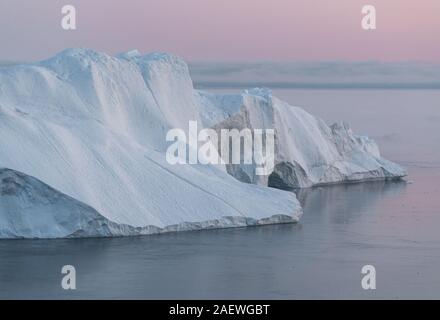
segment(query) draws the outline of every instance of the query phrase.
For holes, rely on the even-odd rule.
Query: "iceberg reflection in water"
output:
[[[439,240],[430,239],[430,230],[409,234],[407,228],[415,218],[410,203],[414,185],[401,182],[372,182],[347,186],[330,186],[300,191],[299,197],[305,208],[303,219],[298,225],[273,225],[261,227],[190,232],[131,238],[52,240],[32,241],[28,240],[0,242],[2,261],[0,265],[0,297],[54,298],[300,298],[357,297],[361,298],[434,297],[439,293],[440,283],[432,281],[440,261]],[[360,289],[361,269],[364,264],[374,264],[378,274],[378,289],[373,292]],[[67,292],[60,289],[61,266],[72,263],[77,269],[77,290]],[[425,214],[425,223],[438,224],[440,218]]]

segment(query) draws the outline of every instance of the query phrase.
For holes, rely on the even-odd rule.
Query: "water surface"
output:
[[[323,187],[302,191],[298,195],[305,212],[299,224],[179,233],[134,238],[57,240],[33,240],[0,241],[0,298],[175,298],[180,299],[203,298],[274,298],[281,299],[306,298],[440,298],[440,147],[440,91],[432,90],[278,90],[274,93],[294,105],[302,106],[307,110],[329,122],[344,120],[350,122],[355,132],[369,135],[379,142],[383,155],[404,165],[409,171],[409,182],[381,182]],[[61,267],[67,264],[75,265],[77,272],[77,291],[61,291]],[[361,267],[367,264],[375,265],[377,272],[377,290],[365,292],[361,287]]]

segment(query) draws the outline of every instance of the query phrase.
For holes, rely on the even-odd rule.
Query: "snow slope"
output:
[[[297,221],[302,209],[293,194],[239,182],[220,168],[200,165],[190,166],[172,166],[167,163],[164,153],[166,149],[165,134],[171,127],[188,127],[188,118],[193,116],[196,121],[199,113],[197,101],[198,94],[194,92],[186,65],[173,55],[156,54],[139,57],[135,62],[84,49],[69,49],[44,62],[0,68],[0,167],[14,170],[37,179],[54,190],[90,207],[97,211],[85,214],[89,217],[97,212],[103,217],[114,223],[137,228],[180,230],[199,228],[238,226],[259,223]],[[14,203],[0,209],[2,223],[0,237],[59,237],[71,234],[108,235],[112,233],[99,228],[83,231],[79,227],[60,232],[58,222],[42,232],[39,215],[42,211],[37,209],[25,229],[9,230],[6,226],[16,226],[14,219],[19,220],[30,212],[16,209],[26,205],[31,211],[32,203],[18,195],[12,200],[3,194],[2,199]],[[51,209],[55,213],[61,207],[59,203]],[[81,217],[72,217],[72,223],[76,223]],[[15,208],[13,216],[9,208]]]
[[[288,105],[272,97],[265,91],[247,91],[241,95],[217,96],[194,90],[187,65],[176,56],[159,53],[141,55],[135,51],[114,57],[87,49],[68,49],[49,59],[38,63],[0,67],[0,159],[1,177],[0,214],[0,238],[134,235],[158,232],[298,221],[302,211],[294,194],[264,186],[308,186],[320,183],[402,176],[403,169],[381,158],[374,143],[367,139],[354,136],[346,127],[330,127],[302,110]],[[199,121],[201,127],[224,127],[248,125],[254,128],[275,128],[277,132],[276,174],[282,178],[255,177],[250,167],[246,169],[251,184],[242,183],[233,177],[241,168],[199,165],[169,165],[164,153],[169,145],[164,138],[171,127],[187,130],[189,120]],[[12,184],[21,187],[10,193]]]
[[[0,169],[0,234],[2,238],[63,238],[144,235],[180,231],[247,226],[276,223],[287,223],[297,221],[294,217],[282,214],[260,219],[256,219],[243,216],[226,216],[199,222],[182,222],[161,228],[153,225],[146,225],[142,227],[135,227],[131,225],[116,223],[99,214],[95,209],[52,188],[35,178],[10,169]]]

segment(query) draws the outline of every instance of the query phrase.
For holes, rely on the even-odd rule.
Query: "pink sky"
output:
[[[159,51],[173,52],[189,60],[226,60],[230,61],[281,60],[419,60],[440,62],[440,0],[240,0],[32,0],[0,0],[0,60],[29,60],[45,58],[67,47],[87,47],[103,51],[111,54],[135,48],[142,52]],[[65,31],[60,28],[61,8],[65,4],[76,5],[78,31]],[[361,27],[361,7],[366,4],[375,5],[377,10],[377,31],[364,31]]]

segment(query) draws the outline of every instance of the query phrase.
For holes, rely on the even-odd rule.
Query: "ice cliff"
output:
[[[215,95],[194,90],[187,66],[181,59],[172,55],[158,53],[143,55],[133,51],[114,57],[87,49],[68,49],[45,61],[36,63],[0,67],[0,238],[43,238],[134,235],[176,231],[298,221],[302,211],[294,193],[273,189],[266,185],[282,188],[311,186],[316,184],[402,177],[406,174],[399,166],[380,157],[377,146],[368,138],[355,136],[346,125],[329,126],[298,108],[293,107],[275,98],[267,90],[249,90],[240,95]],[[252,166],[169,165],[165,158],[167,131],[172,128],[187,129],[189,120],[198,121],[202,127],[221,128],[237,127],[272,128],[276,129],[276,165],[273,173],[265,177],[255,176]]]
[[[216,95],[201,92],[206,105],[210,106],[212,121],[208,124],[218,129],[224,128],[241,130],[245,128],[264,129],[275,129],[275,166],[273,172],[266,176],[255,175],[255,165],[227,165],[227,171],[241,181],[265,185],[282,189],[301,188],[335,183],[393,179],[399,178],[406,175],[405,170],[398,165],[381,157],[378,147],[374,141],[365,136],[354,135],[347,123],[336,123],[329,126],[322,120],[311,115],[300,108],[292,106],[272,96],[271,90],[265,89],[254,89],[245,91],[239,95]]]

